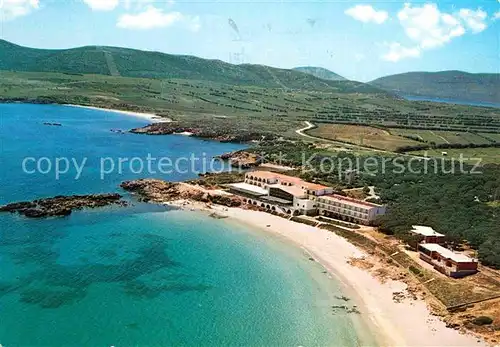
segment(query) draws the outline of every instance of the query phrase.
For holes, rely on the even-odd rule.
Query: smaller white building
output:
[[[424,243],[419,245],[419,257],[423,260],[432,265],[438,271],[451,277],[457,278],[462,277],[476,273],[478,268],[478,261],[462,254],[456,253],[435,243]]]
[[[423,241],[425,243],[432,243],[439,244],[444,242],[445,236],[446,235],[436,232],[433,228],[426,226],[413,225],[412,228],[414,228],[410,231],[414,234],[420,235],[424,238]]]
[[[377,216],[382,215],[386,213],[386,208],[385,206],[367,202],[336,194],[332,195],[328,195],[322,196],[317,199],[320,214],[349,221],[356,223],[368,225],[372,223]]]

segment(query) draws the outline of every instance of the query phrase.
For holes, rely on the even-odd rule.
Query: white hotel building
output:
[[[382,215],[386,213],[386,208],[385,206],[351,198],[344,196],[335,194],[326,196],[318,197],[317,201],[319,213],[323,215],[348,221],[360,224],[371,225],[377,216]]]
[[[363,224],[370,224],[376,216],[385,213],[385,207],[383,206],[345,197],[340,195],[333,194],[333,188],[318,184],[307,182],[299,178],[266,171],[255,171],[246,173],[244,182],[228,185],[231,190],[239,195],[243,195],[246,202],[274,211],[278,208],[290,214],[303,214],[314,215],[318,213],[328,216]]]
[[[286,212],[292,214],[316,214],[317,210],[316,197],[333,193],[333,188],[322,185],[307,182],[299,178],[266,171],[255,171],[246,173],[244,182],[229,185],[230,189],[238,194],[246,196],[252,204],[273,210],[277,207]]]

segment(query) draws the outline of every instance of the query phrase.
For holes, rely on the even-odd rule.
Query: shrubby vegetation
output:
[[[493,319],[490,317],[485,316],[481,316],[474,318],[472,322],[474,323],[473,324],[481,326],[484,325],[488,325],[493,323]]]

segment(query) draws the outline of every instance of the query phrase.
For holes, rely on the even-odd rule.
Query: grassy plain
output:
[[[500,164],[500,148],[464,148],[460,149],[438,149],[432,150],[420,151],[408,152],[411,154],[422,156],[426,155],[429,157],[437,158],[441,158],[449,160],[453,159],[457,160],[462,157],[464,161],[468,163],[475,164],[478,158],[482,159],[481,160],[482,164]],[[447,156],[443,156],[443,152],[447,152]]]
[[[478,134],[480,135],[490,140],[490,141],[499,142],[500,142],[500,134],[494,133],[482,133]]]
[[[317,127],[308,131],[308,134],[312,136],[338,141],[385,150],[393,151],[402,146],[408,146],[419,145],[419,142],[402,137],[393,135],[387,131],[382,129],[366,126],[361,126],[338,124],[322,124]]]
[[[307,134],[316,137],[370,147],[383,150],[394,151],[399,148],[408,146],[435,145],[494,145],[500,142],[500,134],[490,133],[478,133],[451,131],[442,131],[423,129],[414,129],[386,128],[354,125],[336,124],[317,124],[317,127],[308,131]],[[500,148],[491,148],[484,151],[478,148],[475,152],[485,154],[490,154],[500,153]],[[447,151],[447,149],[431,150],[431,152],[441,154],[442,151]]]
[[[388,130],[391,134],[396,135],[414,138],[428,143],[443,144],[491,144],[496,142],[500,142],[500,134],[490,133],[474,133],[468,132],[446,131],[423,130],[417,129],[402,129],[394,128]]]

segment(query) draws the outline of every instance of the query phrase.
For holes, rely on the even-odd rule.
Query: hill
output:
[[[402,95],[411,95],[460,100],[467,101],[500,103],[500,74],[493,74],[481,73],[475,74],[459,71],[443,71],[441,72],[411,72],[383,77],[370,82],[371,85]]]
[[[293,68],[293,70],[298,71],[309,74],[322,79],[336,81],[343,81],[347,80],[347,79],[327,69],[320,67],[315,67],[308,66],[304,67],[299,67]]]
[[[206,81],[235,85],[250,85],[269,88],[276,88],[292,90],[304,89],[309,90],[325,90],[343,93],[385,93],[377,88],[363,83],[351,81],[326,81],[310,75],[291,70],[281,69],[260,65],[234,65],[218,60],[211,60],[185,55],[174,55],[162,53],[115,47],[93,46],[59,50],[36,49],[20,46],[0,39],[0,70],[28,72],[54,72],[78,74],[96,74],[127,77],[150,78],[170,78]]]

